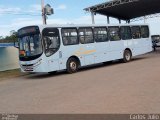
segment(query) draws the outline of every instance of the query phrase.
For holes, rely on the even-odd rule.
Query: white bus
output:
[[[152,44],[150,36],[149,26],[146,24],[136,25],[126,24],[124,25],[65,25],[56,25],[34,26],[29,26],[22,28],[18,30],[19,52],[19,61],[22,72],[46,72],[50,73],[56,71],[62,70],[66,70],[70,73],[76,72],[81,66],[85,66],[98,63],[104,63],[108,61],[111,61],[119,59],[123,60],[124,62],[128,62],[135,56],[147,53],[152,51]]]

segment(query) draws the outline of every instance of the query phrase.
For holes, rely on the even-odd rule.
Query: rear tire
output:
[[[67,62],[67,72],[71,74],[77,72],[78,70],[79,65],[77,60],[74,58],[69,58],[69,60]]]
[[[126,63],[130,61],[131,61],[132,57],[132,53],[128,50],[125,50],[123,56],[123,62]]]

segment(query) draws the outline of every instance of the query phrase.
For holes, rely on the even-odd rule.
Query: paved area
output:
[[[85,68],[74,74],[68,74],[64,72],[57,73],[56,75],[40,74],[37,75],[35,74],[24,76],[2,81],[0,83],[0,113],[65,113],[160,113],[160,51],[137,57],[129,63],[123,63],[117,62],[112,64],[104,65],[100,64],[95,66]]]

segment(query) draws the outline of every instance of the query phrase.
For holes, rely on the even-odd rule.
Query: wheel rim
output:
[[[72,61],[70,64],[70,69],[71,67],[72,71],[75,71],[77,69],[77,65],[76,62]]]
[[[128,51],[125,55],[126,60],[129,61],[131,57],[130,53]]]

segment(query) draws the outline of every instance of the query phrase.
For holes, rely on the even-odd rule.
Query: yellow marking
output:
[[[78,56],[83,55],[91,54],[97,51],[95,49],[91,50],[86,50],[83,48],[79,48],[79,50],[77,50],[74,54]]]
[[[90,54],[96,52],[96,50],[87,50],[81,53],[85,54]]]

